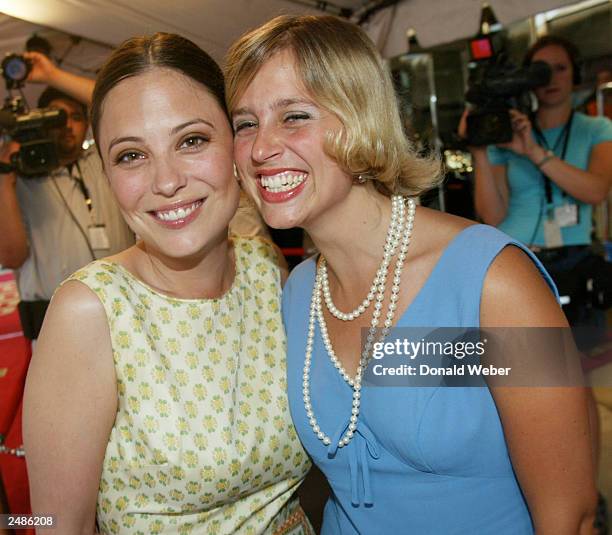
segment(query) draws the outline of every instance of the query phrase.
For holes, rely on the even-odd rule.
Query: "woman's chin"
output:
[[[304,216],[293,209],[276,205],[263,204],[261,208],[261,214],[266,224],[272,228],[281,230],[284,229],[289,229],[303,226]]]

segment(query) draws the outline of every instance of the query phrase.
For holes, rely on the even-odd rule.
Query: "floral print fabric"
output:
[[[235,239],[236,275],[232,287],[219,299],[179,299],[166,296],[145,285],[120,265],[99,259],[74,274],[69,280],[79,280],[95,292],[105,308],[111,336],[118,391],[118,410],[104,459],[97,506],[98,523],[102,533],[157,534],[165,533],[246,534],[275,533],[299,508],[292,495],[311,466],[290,420],[286,388],[286,344],[280,311],[279,273],[271,245],[260,239]],[[310,532],[306,523],[294,533]]]

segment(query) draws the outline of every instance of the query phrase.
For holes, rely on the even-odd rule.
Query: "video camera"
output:
[[[552,74],[550,67],[545,62],[535,61],[528,66],[519,68],[506,61],[502,54],[476,71],[475,79],[470,82],[466,96],[466,100],[476,106],[467,116],[467,141],[469,145],[480,146],[510,142],[513,136],[513,131],[509,111],[512,107],[524,113],[529,113],[530,107],[529,91],[548,84]]]
[[[22,177],[30,177],[43,176],[48,174],[59,166],[59,161],[56,143],[49,134],[50,129],[60,128],[66,124],[67,116],[63,110],[49,108],[28,110],[21,98],[12,98],[11,90],[23,86],[31,67],[28,61],[24,57],[17,54],[8,54],[1,64],[3,76],[9,93],[0,112],[0,131],[20,144],[20,150],[10,155],[11,164],[0,163],[0,173],[10,173],[15,172]]]

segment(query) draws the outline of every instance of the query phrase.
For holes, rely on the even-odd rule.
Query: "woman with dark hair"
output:
[[[287,412],[284,351],[285,339],[280,316],[280,276],[273,247],[261,239],[228,239],[228,225],[238,205],[239,187],[232,167],[232,134],[225,107],[222,72],[212,59],[193,43],[176,35],[159,33],[147,38],[132,38],[117,49],[99,73],[93,96],[92,127],[110,185],[125,219],[140,241],[128,250],[91,264],[71,276],[54,295],[28,375],[24,411],[24,434],[34,512],[52,512],[62,535],[94,533],[96,521],[102,533],[296,533],[312,533],[293,493],[310,467]]]
[[[418,158],[404,137],[391,79],[372,43],[359,28],[345,20],[325,17],[278,17],[240,38],[229,50],[225,88],[235,134],[235,157],[240,178],[268,224],[276,228],[303,227],[321,252],[295,269],[283,291],[283,314],[288,336],[288,388],[292,417],[304,446],[328,479],[332,492],[323,520],[323,534],[379,533],[452,534],[590,534],[595,500],[585,392],[583,388],[442,388],[388,388],[369,386],[363,383],[375,340],[384,339],[392,327],[440,328],[445,327],[565,327],[567,323],[555,299],[554,286],[535,257],[521,244],[493,228],[416,206],[413,197],[437,182],[438,163]]]

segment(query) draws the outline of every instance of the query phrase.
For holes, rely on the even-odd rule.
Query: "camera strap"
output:
[[[571,128],[574,116],[574,111],[572,110],[569,118],[555,142],[552,148],[551,148],[539,127],[535,121],[532,122],[535,135],[538,142],[548,150],[553,150],[551,151],[556,154],[562,141],[563,142],[563,146],[560,159],[564,161],[565,159],[571,133]],[[542,176],[544,181],[546,200],[549,205],[553,203],[552,194],[552,184],[550,179],[542,172]],[[562,189],[562,196],[566,197],[566,192]]]
[[[80,167],[78,161],[76,161],[67,167],[70,176],[77,184],[84,197],[88,210],[91,216],[93,206],[91,196],[87,187],[84,181]],[[77,170],[78,176],[74,175],[72,171],[75,166]]]
[[[90,223],[87,228],[87,239],[90,250],[95,259],[95,254],[92,252],[96,250],[107,251],[110,249],[110,241],[106,229],[105,223],[97,223],[94,217],[92,199],[83,177],[78,160],[73,165],[77,168],[78,176],[72,175],[72,169],[69,167],[70,175],[77,183],[84,197],[89,213],[90,219]]]

